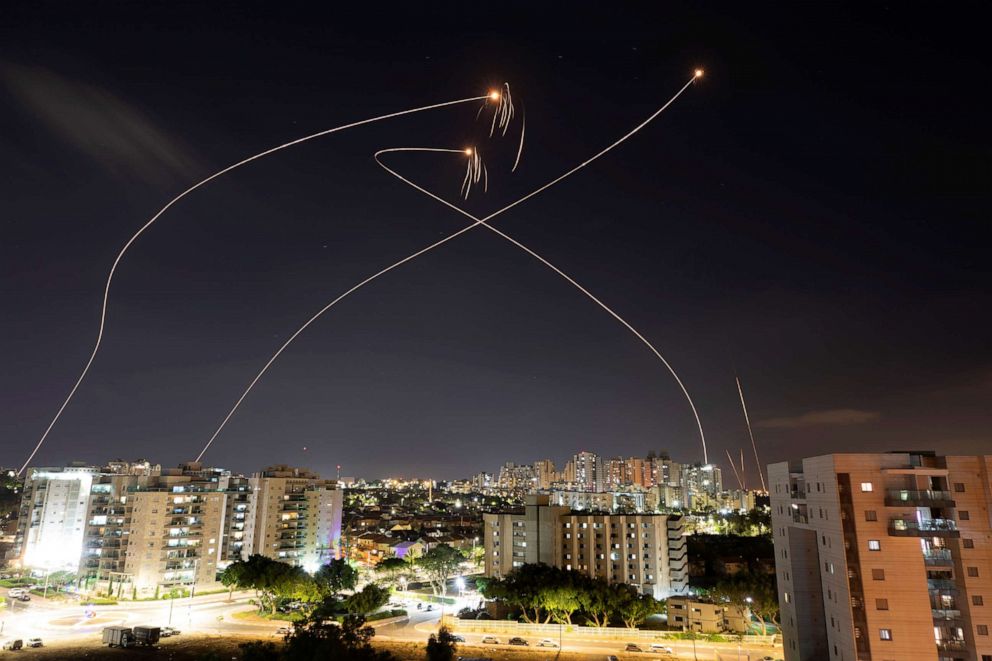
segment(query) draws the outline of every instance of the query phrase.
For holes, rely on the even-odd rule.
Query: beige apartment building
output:
[[[669,626],[686,631],[711,634],[728,633],[742,633],[748,630],[750,622],[750,613],[730,604],[718,603],[688,596],[672,596],[666,601]]]
[[[688,561],[681,517],[658,514],[617,514],[574,512],[571,508],[552,505],[548,496],[530,496],[522,513],[497,513],[484,515],[485,572],[487,576],[503,576],[523,564],[543,563],[634,586],[640,591],[660,599],[685,592],[688,578]]]
[[[249,479],[250,491],[248,506],[252,512],[244,531],[244,556],[258,554],[313,570],[333,558],[339,557],[343,498],[342,491],[333,480],[322,480],[320,476],[307,470],[278,465],[255,474]]]
[[[123,570],[139,597],[174,588],[205,589],[218,587],[216,578],[220,561],[226,510],[226,493],[214,491],[202,491],[195,487],[176,486],[133,491],[128,496],[130,511],[129,537]]]
[[[989,507],[992,500],[992,456],[939,456],[931,452],[900,452],[883,454],[834,454],[769,465],[769,482],[784,651],[787,660],[872,661],[933,660],[992,661],[992,532]]]

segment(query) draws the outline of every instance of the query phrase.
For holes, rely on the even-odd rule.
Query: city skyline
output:
[[[734,377],[742,381],[762,463],[830,452],[935,448],[952,455],[977,452],[989,442],[989,290],[977,210],[984,163],[971,82],[982,75],[976,48],[937,16],[926,39],[917,38],[914,9],[898,15],[879,8],[825,22],[815,8],[701,11],[691,15],[643,9],[642,20],[609,22],[594,44],[581,36],[582,13],[504,33],[449,16],[435,25],[404,15],[419,37],[353,20],[354,29],[311,29],[253,8],[232,11],[219,32],[153,7],[92,22],[20,8],[11,9],[0,60],[0,116],[11,129],[0,143],[10,174],[1,185],[6,240],[0,243],[0,305],[9,312],[0,328],[0,431],[5,465],[20,465],[52,417],[92,345],[102,283],[116,250],[156,208],[210,172],[274,144],[374,114],[481,94],[508,80],[527,119],[527,142],[518,171],[509,177],[515,149],[493,148],[488,195],[475,190],[465,208],[481,217],[580,162],[641,121],[699,66],[706,78],[641,135],[557,189],[499,222],[629,318],[671,361],[699,406],[713,464],[744,447],[749,483],[758,483]],[[584,447],[604,456],[642,456],[665,449],[684,464],[702,460],[691,413],[672,378],[622,328],[535,264],[479,231],[381,280],[315,325],[261,383],[203,461],[244,472],[255,466],[284,463],[351,475],[462,478],[513,459],[564,458]],[[379,125],[302,146],[195,192],[134,246],[114,283],[105,347],[34,466],[144,455],[171,466],[194,457],[259,364],[312,312],[362,277],[461,227],[461,219],[380,173],[370,154],[395,145],[460,146],[480,136],[472,108]],[[396,166],[454,201],[462,172],[408,155]],[[264,32],[267,44],[248,54],[233,46]],[[185,29],[185,53],[169,49],[176,23]]]

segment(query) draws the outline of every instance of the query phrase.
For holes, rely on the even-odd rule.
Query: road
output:
[[[122,602],[116,606],[94,606],[95,617],[87,618],[82,604],[36,598],[26,604],[20,603],[0,611],[0,639],[40,637],[47,641],[82,639],[94,640],[106,625],[128,625],[172,626],[187,633],[216,634],[235,634],[277,639],[276,630],[285,623],[235,619],[234,613],[251,609],[248,592],[235,592],[232,599],[225,593],[182,599],[141,602]],[[656,652],[624,653],[625,641],[584,640],[576,633],[562,635],[563,651],[601,660],[614,654],[625,660],[696,659],[703,661],[757,661],[767,655],[781,659],[782,652],[769,647],[743,648],[739,657],[736,644],[713,644],[697,641],[694,649],[691,641],[666,641],[676,654],[672,655]],[[408,620],[376,626],[378,640],[425,644],[429,635],[437,631],[441,615],[441,609],[419,611],[410,603]],[[461,633],[467,641],[461,645],[463,654],[483,656],[493,652],[494,646],[481,644],[484,633]],[[535,648],[541,638],[528,636],[529,650],[552,653],[558,651],[552,648]],[[506,646],[507,637],[501,635],[499,649],[523,651],[520,647]],[[447,606],[448,613],[458,607]],[[649,643],[640,641],[642,648]]]

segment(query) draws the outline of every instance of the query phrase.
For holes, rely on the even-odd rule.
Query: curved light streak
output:
[[[675,102],[695,81],[698,76],[694,76],[663,105],[642,122],[612,143],[581,163],[508,205],[481,219],[477,219],[471,224],[421,249],[364,279],[341,294],[314,314],[284,342],[251,381],[196,458],[199,462],[256,384],[283,352],[302,332],[327,311],[354,292],[389,272],[487,222],[550,188],[594,162],[620,145],[640,131]],[[593,296],[586,291],[589,296],[608,311],[651,348],[667,366],[667,361],[632,327]],[[690,398],[690,405],[696,418],[706,458],[705,439],[699,417]],[[461,212],[461,210],[438,198],[442,202]],[[688,398],[688,393],[679,379],[679,383]],[[507,239],[516,244],[515,240],[504,235]],[[530,252],[524,245],[520,247]]]
[[[737,386],[748,431],[761,484],[763,491],[767,491],[766,485],[761,464],[758,455],[755,439],[752,430],[740,380],[735,374]]]
[[[616,312],[565,272],[531,249],[502,231],[488,224],[486,219],[479,219],[455,205],[406,178],[382,163],[379,158],[381,154],[397,151],[457,151],[449,150],[406,148],[380,150],[375,156],[376,162],[388,172],[405,183],[475,222],[469,228],[481,225],[530,255],[559,275],[625,327],[651,351],[663,364],[673,377],[682,391],[692,411],[699,433],[703,451],[704,463],[708,463],[708,454],[701,420],[694,403],[684,383],[669,362],[647,338]]]
[[[116,256],[106,280],[101,309],[100,319],[97,337],[94,347],[81,373],[62,404],[27,459],[18,471],[18,476],[25,470],[42,446],[50,432],[68,405],[87,374],[100,348],[105,328],[110,287],[118,265],[131,245],[172,206],[189,194],[213,180],[237,168],[274,153],[313,139],[358,126],[418,112],[487,99],[488,95],[473,97],[429,105],[386,114],[336,127],[305,136],[269,149],[242,160],[211,175],[183,191],[164,206],[136,232],[130,238]]]

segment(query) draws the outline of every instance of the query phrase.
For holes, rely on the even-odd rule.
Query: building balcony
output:
[[[956,506],[951,493],[947,491],[931,490],[906,490],[890,489],[886,491],[885,506],[899,506],[904,505],[942,508],[947,507],[952,508]]]
[[[931,608],[932,619],[942,621],[957,620],[961,620],[961,611],[957,609],[949,609],[939,608],[941,609]]]
[[[943,639],[936,641],[938,650],[947,651],[966,650],[967,648],[965,639]]]
[[[928,591],[939,594],[952,596],[957,594],[959,589],[954,581],[946,579],[937,579],[932,578],[927,579]]]
[[[959,537],[961,533],[957,530],[955,521],[947,519],[929,519],[917,520],[898,518],[891,518],[889,524],[889,535],[907,537],[911,536],[922,537]]]
[[[924,561],[927,566],[949,566],[953,564],[951,553],[949,549],[931,549],[924,552]]]

